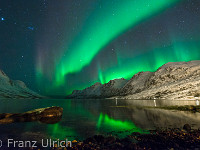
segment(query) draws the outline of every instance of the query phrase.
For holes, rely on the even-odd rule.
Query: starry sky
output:
[[[36,0],[32,1],[22,0],[0,0],[0,67],[10,78],[24,81],[28,87],[45,95],[65,95],[69,94],[75,89],[82,89],[92,85],[96,82],[106,83],[113,79],[120,78],[130,79],[136,73],[140,71],[154,71],[167,62],[187,61],[194,60],[200,60],[200,0],[194,0],[108,0],[63,0],[59,1],[53,0]]]

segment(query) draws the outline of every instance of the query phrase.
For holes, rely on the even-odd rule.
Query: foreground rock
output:
[[[189,62],[171,62],[166,64],[162,66],[155,72],[140,72],[132,77],[130,80],[120,79],[112,80],[108,83],[103,85],[99,83],[95,84],[92,86],[83,90],[78,91],[78,90],[74,91],[70,97],[73,98],[107,98],[130,99],[200,99],[200,61],[191,61]]]
[[[86,139],[82,141],[78,141],[74,140],[72,142],[72,147],[69,147],[71,143],[68,143],[68,147],[58,147],[58,145],[55,145],[55,147],[50,147],[47,149],[52,150],[105,150],[142,150],[147,149],[152,150],[150,149],[165,150],[176,150],[195,149],[199,149],[200,147],[200,130],[184,131],[186,130],[176,129],[167,129],[163,130],[159,129],[158,130],[150,131],[150,133],[148,134],[142,134],[135,132],[125,138],[121,139],[117,138],[118,137],[110,136],[96,135],[92,137]],[[40,145],[38,145],[37,149],[43,149],[45,148]],[[17,150],[21,150],[21,148],[14,148]],[[25,149],[30,150],[30,148],[22,148]],[[8,150],[5,148],[4,146],[5,150]],[[65,142],[64,145],[66,144]]]
[[[123,139],[116,138],[112,136],[106,137],[105,137],[101,135],[96,135],[81,142],[77,142],[72,144],[73,146],[74,147],[70,149],[81,150],[85,149],[90,150],[102,150],[100,149],[109,150],[116,150],[114,149],[121,150],[126,150],[130,149],[131,150],[152,149],[172,149],[170,150],[177,149],[195,149],[200,148],[200,141],[199,139],[200,135],[200,131],[198,130],[194,130],[190,132],[186,132],[185,130],[176,129],[172,129],[170,130],[161,130],[151,131],[150,134],[147,134],[133,133],[129,136]]]
[[[14,113],[16,114],[6,113],[0,114],[0,124],[7,124],[19,122],[29,122],[38,121],[43,123],[52,124],[59,122],[61,120],[63,112],[63,108],[59,107],[47,107],[49,108],[44,108],[36,109],[32,111],[30,111],[23,113]]]
[[[0,99],[10,98],[15,99],[21,99],[25,98],[32,99],[40,98],[44,98],[44,97],[29,89],[28,89],[24,83],[24,82],[16,80],[11,80],[1,69],[0,72]]]

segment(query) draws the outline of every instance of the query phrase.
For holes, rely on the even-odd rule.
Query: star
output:
[[[29,28],[27,29],[34,30],[34,27],[30,26],[26,28]]]
[[[2,16],[1,20],[4,21],[5,20]]]

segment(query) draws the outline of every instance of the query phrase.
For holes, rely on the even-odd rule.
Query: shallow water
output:
[[[48,138],[52,137],[58,139],[81,140],[96,134],[111,135],[115,135],[119,137],[124,137],[132,132],[137,132],[144,133],[157,128],[182,128],[184,124],[189,123],[193,129],[198,129],[200,126],[200,113],[195,113],[179,111],[167,110],[155,108],[160,106],[185,105],[197,105],[196,101],[170,100],[82,100],[84,99],[79,100],[53,99],[48,99],[44,100],[0,100],[0,113],[17,113],[32,110],[37,108],[41,108],[53,106],[59,106],[64,108],[62,120],[58,123],[54,124],[44,124],[37,122],[21,123],[17,123],[6,125],[0,125],[0,131],[1,135],[0,138],[16,138],[22,140],[26,140]]]

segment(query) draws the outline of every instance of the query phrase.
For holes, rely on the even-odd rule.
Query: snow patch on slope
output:
[[[27,98],[31,99],[37,98],[41,98],[43,97],[38,94],[27,88],[24,82],[17,80],[16,81],[14,80],[9,79],[9,78],[1,69],[0,71],[0,98],[12,98],[16,99],[21,98]]]
[[[165,64],[159,68],[154,72],[140,72],[134,75],[130,80],[120,79],[112,80],[105,84],[95,84],[92,86],[83,90],[76,92],[75,90],[71,96],[73,98],[92,98],[96,97],[101,98],[109,98],[132,99],[194,99],[200,96],[200,62],[198,59],[197,61],[183,62],[172,62]]]

